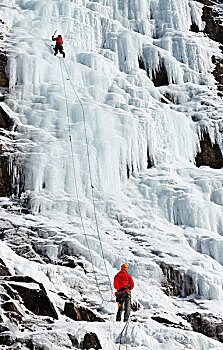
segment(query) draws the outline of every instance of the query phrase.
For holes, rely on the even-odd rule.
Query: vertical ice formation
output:
[[[189,2],[187,1],[182,2],[177,0],[170,0],[166,1],[162,0],[151,0],[151,7],[152,15],[155,21],[156,25],[156,36],[159,37],[166,33],[167,30],[173,29],[185,32],[189,31],[191,23],[191,15],[190,11]]]
[[[205,24],[206,23],[202,22],[202,11],[203,5],[199,3],[195,3],[193,0],[189,2],[189,5],[191,9],[191,17],[192,23],[196,24],[199,30],[203,30],[205,26]]]
[[[173,0],[141,0],[137,1],[100,0],[89,2],[84,0],[62,1],[43,0],[38,2],[32,2],[24,0],[15,0],[1,8],[4,16],[12,28],[15,38],[10,57],[11,97],[8,103],[20,117],[21,123],[16,130],[31,141],[25,150],[26,158],[26,189],[31,192],[33,210],[44,212],[54,208],[70,214],[76,207],[76,193],[74,185],[73,170],[69,136],[71,136],[74,150],[74,163],[80,199],[90,198],[90,187],[82,109],[70,83],[72,81],[83,105],[89,145],[92,176],[96,194],[103,198],[118,193],[130,173],[136,176],[147,169],[148,153],[154,165],[178,161],[193,162],[197,146],[197,138],[196,131],[186,113],[175,111],[160,101],[162,97],[149,78],[164,64],[167,73],[169,84],[185,87],[182,93],[184,99],[190,100],[189,91],[185,84],[202,84],[205,76],[208,82],[213,85],[213,81],[209,74],[211,67],[211,51],[208,45],[204,47],[202,40],[194,40],[189,32],[192,21],[202,28],[201,7],[189,1]],[[55,29],[63,36],[67,57],[65,61],[53,55],[50,38]],[[146,71],[139,68],[139,57],[143,59]],[[64,89],[61,68],[65,81]],[[71,135],[67,124],[70,123]]]

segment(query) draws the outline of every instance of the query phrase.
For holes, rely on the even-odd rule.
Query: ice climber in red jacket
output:
[[[116,317],[116,321],[121,321],[121,317],[124,310],[124,322],[128,321],[130,315],[131,301],[131,291],[134,287],[134,283],[132,278],[130,274],[129,275],[127,271],[128,269],[128,265],[124,263],[121,267],[121,271],[114,277],[114,288],[117,290],[115,294],[116,296],[116,300],[118,303],[118,309]]]
[[[62,55],[63,53],[63,58],[65,58],[65,52],[63,50],[63,43],[62,36],[60,35],[57,36],[59,37],[54,38],[54,34],[52,37],[53,42],[54,41],[56,41],[56,44],[54,48],[55,54],[54,52],[55,57],[58,53],[58,50]]]

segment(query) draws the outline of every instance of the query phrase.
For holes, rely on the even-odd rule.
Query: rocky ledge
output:
[[[210,137],[208,133],[204,132],[202,136],[202,138],[200,142],[200,151],[197,155],[195,159],[196,165],[197,167],[204,166],[208,166],[212,168],[219,169],[223,168],[223,158],[219,145],[216,143],[212,143]]]
[[[183,317],[191,324],[193,331],[201,333],[207,336],[215,339],[221,342],[223,342],[223,320],[214,316],[211,314],[207,314],[203,313],[203,314],[196,312]]]
[[[51,350],[47,346],[41,347],[39,338],[22,336],[19,337],[14,335],[31,329],[34,330],[41,335],[44,330],[50,331],[51,336],[56,337],[53,330],[55,321],[58,320],[59,313],[53,302],[50,299],[43,284],[28,276],[13,275],[2,259],[0,259],[0,346],[8,346],[8,349],[14,349],[18,344],[22,345],[24,349],[38,349]],[[64,294],[62,299],[65,299],[64,310],[59,310],[61,314],[67,316],[71,320],[75,321],[104,322],[104,319],[97,315],[91,310],[82,306],[76,306],[74,302],[66,300],[66,296]],[[67,348],[88,349],[102,349],[99,339],[95,333],[90,332],[85,334],[81,340],[77,340],[73,334],[65,334],[64,336],[67,340]]]

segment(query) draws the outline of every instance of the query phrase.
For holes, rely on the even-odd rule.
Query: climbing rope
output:
[[[123,345],[122,343],[122,339],[124,331],[125,331],[126,341],[126,350],[128,349],[128,340],[127,333],[128,335],[127,331],[128,333],[128,327],[130,322],[130,318],[129,318],[122,330],[120,334],[120,337],[119,350],[121,350],[121,345]]]
[[[73,170],[74,176],[75,188],[77,197],[78,207],[81,223],[81,224],[87,245],[88,249],[95,280],[97,288],[101,297],[103,301],[110,302],[116,302],[113,299],[109,300],[104,299],[103,295],[100,289],[93,261],[92,254],[90,249],[86,232],[82,216],[79,198],[77,182],[74,161],[74,154],[71,133],[70,120],[69,115],[68,102],[65,85],[65,81],[61,63],[61,57],[60,62],[61,73],[63,81],[64,90],[64,94],[66,102],[67,117],[68,121],[69,133],[69,138],[71,147],[72,161]],[[105,259],[102,243],[100,235],[98,222],[96,212],[96,208],[94,194],[94,188],[93,184],[91,167],[90,163],[89,144],[87,136],[86,120],[85,116],[84,107],[69,76],[67,68],[65,64],[64,59],[63,62],[69,81],[74,92],[81,106],[84,125],[85,138],[86,144],[88,162],[90,182],[91,186],[92,200],[97,233],[100,244],[103,260],[106,272],[109,282],[112,294],[113,294],[111,281],[108,272]],[[122,343],[122,337],[125,330],[126,342],[126,350],[128,350],[128,328],[130,321],[130,315],[120,335],[120,341],[119,350],[120,350]]]
[[[100,289],[93,261],[92,254],[90,249],[86,232],[81,212],[80,202],[79,199],[77,182],[75,169],[74,162],[74,154],[72,141],[71,134],[70,120],[69,115],[67,95],[66,91],[65,84],[64,76],[61,63],[61,58],[60,61],[60,67],[63,80],[64,94],[66,101],[67,115],[69,131],[69,137],[71,148],[72,159],[75,187],[76,192],[77,196],[78,208],[82,227],[87,245],[92,267],[97,288],[102,300],[108,302],[116,302],[113,299],[109,300],[104,299],[103,295]],[[103,259],[106,272],[109,282],[112,294],[112,286],[110,278],[108,272],[105,259],[102,243],[100,235],[98,222],[97,218],[95,201],[94,194],[94,189],[92,177],[89,148],[89,144],[87,136],[86,120],[85,115],[83,103],[82,103],[71,80],[66,66],[63,59],[63,62],[69,81],[76,96],[81,106],[84,125],[85,140],[86,144],[88,162],[90,181],[91,186],[92,200],[97,233],[100,244]],[[126,350],[128,350],[128,328],[130,321],[130,315],[120,335],[120,339],[119,350],[121,349],[123,332],[125,332],[126,342]]]
[[[121,350],[121,345],[123,345],[122,343],[122,339],[124,331],[125,331],[126,341],[126,350],[128,349],[128,328],[130,321],[130,314],[129,317],[125,324],[125,325],[122,330],[120,334],[120,337],[119,350]],[[130,309],[131,311],[131,308]]]
[[[74,179],[76,195],[77,197],[78,209],[82,228],[85,238],[89,254],[93,272],[97,288],[101,297],[103,301],[110,302],[116,302],[112,299],[107,301],[103,296],[102,292],[100,288],[95,269],[92,255],[87,236],[82,216],[80,202],[79,198],[77,181],[76,176],[74,157],[73,143],[72,142],[70,122],[68,104],[68,100],[65,85],[65,81],[62,67],[61,62],[61,58],[59,58],[60,62],[60,66],[63,83],[64,89],[64,94],[66,102],[66,110],[69,132],[69,137],[71,149],[72,163]],[[82,108],[83,116],[84,123],[85,137],[87,148],[88,163],[89,169],[92,197],[93,205],[97,231],[98,236],[102,253],[104,263],[112,294],[113,294],[112,286],[105,261],[105,258],[102,245],[96,213],[95,202],[94,198],[93,185],[90,163],[89,148],[86,129],[86,123],[83,105],[77,94],[75,89],[71,81],[65,64],[63,59],[64,66],[66,70],[68,78]]]
[[[107,268],[106,262],[103,249],[102,242],[100,234],[98,221],[96,211],[95,198],[94,193],[94,189],[92,177],[92,173],[90,160],[89,145],[87,134],[86,120],[85,115],[84,107],[82,102],[78,95],[74,86],[71,80],[64,60],[63,59],[63,63],[68,77],[68,79],[75,94],[81,106],[82,110],[82,115],[83,119],[84,129],[85,138],[87,155],[88,161],[89,175],[91,188],[92,200],[94,212],[95,221],[96,225],[96,229],[100,245],[103,260],[105,268],[105,269],[109,282],[112,295],[113,295],[113,290],[112,285]]]

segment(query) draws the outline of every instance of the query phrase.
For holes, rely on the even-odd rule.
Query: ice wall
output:
[[[87,140],[89,144],[90,163],[95,194],[100,199],[119,194],[130,175],[137,176],[147,170],[148,161],[157,166],[179,162],[181,168],[185,162],[193,166],[194,159],[198,146],[198,137],[195,124],[190,120],[191,112],[196,105],[196,101],[192,104],[194,96],[200,94],[204,83],[208,84],[215,90],[213,77],[210,73],[212,66],[211,58],[213,50],[218,51],[217,45],[212,47],[209,40],[199,33],[194,36],[190,31],[191,24],[195,23],[202,29],[202,6],[191,1],[170,0],[112,1],[99,0],[95,1],[35,1],[17,0],[5,3],[2,12],[16,38],[9,52],[10,59],[11,95],[8,103],[21,119],[17,129],[21,136],[30,140],[26,148],[19,146],[25,154],[26,180],[25,186],[33,211],[45,213],[51,209],[70,214],[77,209],[77,195],[74,184],[73,161],[78,191],[85,215],[92,215],[91,191],[83,115],[86,119]],[[165,98],[163,89],[155,88],[150,78],[159,70],[164,63],[173,99],[191,106],[175,108],[172,103],[166,104],[161,102]],[[174,220],[180,224],[191,224],[191,201],[185,199],[184,203],[177,198],[167,220]],[[56,29],[64,37],[64,46],[67,56],[64,62],[58,57],[54,57],[51,47],[51,36]],[[188,215],[181,213],[180,203],[188,209]],[[72,161],[70,138],[71,137],[75,156]],[[139,68],[140,57],[144,62],[145,70]],[[208,209],[208,217],[212,216],[212,211]]]

